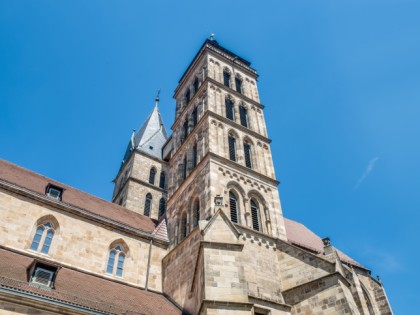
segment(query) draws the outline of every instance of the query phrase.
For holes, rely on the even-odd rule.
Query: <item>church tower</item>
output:
[[[180,80],[175,92],[176,106],[175,122],[172,127],[173,134],[163,149],[163,159],[169,162],[170,183],[168,194],[168,219],[169,235],[173,244],[180,242],[202,220],[209,220],[214,214],[218,205],[232,222],[254,231],[283,239],[286,238],[280,202],[271,154],[270,145],[263,113],[264,106],[260,102],[256,81],[259,75],[249,62],[220,46],[216,40],[206,40]]]

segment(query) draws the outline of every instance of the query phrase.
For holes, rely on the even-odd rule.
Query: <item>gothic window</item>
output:
[[[125,254],[122,246],[121,245],[117,245],[111,249],[109,253],[109,255],[106,272],[109,274],[115,275],[122,278],[124,262],[126,254]]]
[[[45,222],[37,227],[30,249],[36,251],[40,250],[42,252],[40,253],[48,254],[55,232],[53,226],[50,222]],[[41,246],[42,243],[42,248]]]
[[[160,176],[159,187],[163,189],[165,189],[165,184],[166,176],[164,172],[161,172]]]
[[[226,70],[224,70],[223,73],[223,82],[225,86],[230,87],[231,74]]]
[[[145,200],[144,213],[145,216],[150,216],[151,209],[152,197],[152,196],[149,192],[146,196]]]
[[[150,169],[149,178],[149,183],[153,185],[155,184],[155,180],[156,170],[154,167]]]
[[[188,104],[190,100],[191,96],[190,89],[187,89],[185,96],[186,104]]]
[[[196,200],[193,207],[193,227],[196,227],[198,224],[199,219],[200,221],[200,205],[198,200]]]
[[[181,223],[181,240],[185,238],[187,235],[187,216],[185,212],[182,216]]]
[[[159,218],[165,214],[166,210],[166,202],[164,198],[161,198],[159,204]]]
[[[237,198],[234,193],[230,191],[229,194],[229,199],[230,213],[231,221],[235,223],[238,223],[238,211]]]
[[[239,108],[240,116],[240,121],[241,125],[248,128],[248,117],[247,110],[244,106],[240,106]]]
[[[195,127],[197,125],[198,119],[197,106],[193,111],[192,113],[193,127]]]
[[[246,167],[251,168],[252,168],[251,153],[251,145],[249,143],[245,142],[244,143],[244,149],[245,163]]]
[[[182,141],[183,141],[187,138],[188,134],[188,120],[186,120],[183,125],[183,136]]]
[[[260,231],[259,212],[259,208],[257,203],[256,203],[252,198],[250,202],[251,204],[251,210],[252,224],[252,228],[257,231]]]
[[[242,81],[239,77],[235,77],[235,87],[237,92],[242,93]]]
[[[183,162],[183,170],[182,170],[183,172],[182,177],[183,175],[183,180],[185,180],[187,176],[187,158],[185,155]]]
[[[230,160],[235,161],[237,160],[236,151],[236,139],[233,135],[229,135],[228,138],[229,152],[229,156]]]
[[[193,85],[194,89],[194,94],[198,92],[197,91],[199,87],[199,83],[198,78],[195,78]]]
[[[192,152],[192,163],[193,169],[197,164],[197,145],[196,143],[193,147]]]
[[[226,98],[225,101],[226,113],[226,117],[231,120],[234,120],[234,104],[232,100],[228,98]]]

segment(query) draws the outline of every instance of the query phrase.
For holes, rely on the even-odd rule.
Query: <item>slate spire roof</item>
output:
[[[156,98],[155,106],[152,112],[140,128],[136,135],[133,131],[133,134],[128,145],[124,158],[123,163],[128,159],[131,154],[131,152],[137,149],[144,152],[156,157],[162,160],[162,148],[168,137],[161,115],[158,108],[159,98],[159,93]]]

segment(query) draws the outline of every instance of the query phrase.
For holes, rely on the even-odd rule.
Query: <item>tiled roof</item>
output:
[[[87,274],[66,268],[59,269],[55,282],[54,289],[45,289],[37,287],[28,283],[27,274],[27,270],[34,260],[29,257],[2,249],[0,249],[0,287],[18,290],[24,292],[37,295],[48,299],[93,309],[112,314],[117,314],[180,315],[181,311],[167,299],[163,295],[129,286],[100,277]]]
[[[61,183],[6,161],[0,159],[0,180],[6,181],[41,195],[45,195],[45,190],[48,183],[61,187],[65,189],[62,198],[63,203],[85,210],[93,214],[113,220],[127,226],[141,230],[148,233],[153,232],[156,226],[156,222],[150,218],[129,210],[116,204],[107,201],[86,193],[67,185]]]
[[[324,245],[321,238],[314,233],[301,223],[285,218],[284,218],[286,233],[288,240],[292,243],[298,246],[306,248],[310,250],[318,253],[322,253]],[[358,267],[367,269],[342,252],[340,250],[336,249],[339,256],[342,261]]]

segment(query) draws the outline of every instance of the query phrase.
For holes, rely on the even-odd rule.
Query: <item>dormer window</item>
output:
[[[49,183],[46,188],[46,195],[52,198],[59,200],[63,199],[62,198],[63,193],[64,189],[60,187]]]
[[[30,283],[38,285],[44,287],[52,288],[54,287],[54,283],[55,277],[57,271],[57,267],[47,265],[40,263],[35,263],[33,270],[30,277]]]

